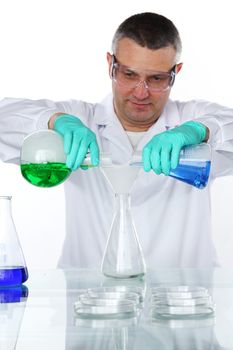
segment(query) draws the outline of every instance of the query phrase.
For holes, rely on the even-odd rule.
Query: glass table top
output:
[[[6,297],[7,292],[0,291],[0,350],[50,349],[115,350],[146,350],[155,349],[178,350],[233,349],[233,271],[222,269],[207,270],[185,269],[164,269],[149,271],[143,279],[133,279],[121,280],[104,277],[99,270],[56,270],[45,271],[35,270],[29,271],[29,279],[22,290],[11,291],[11,295]]]

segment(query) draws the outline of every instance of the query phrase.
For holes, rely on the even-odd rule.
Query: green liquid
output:
[[[21,164],[21,172],[24,178],[30,183],[36,186],[41,187],[52,187],[57,185],[61,183],[70,175],[71,171],[66,165],[65,163],[57,163],[49,162],[47,163],[41,163],[37,164],[33,163],[25,164]]]
[[[80,167],[82,170],[86,170],[94,167],[96,166],[90,165],[82,165],[81,163]]]

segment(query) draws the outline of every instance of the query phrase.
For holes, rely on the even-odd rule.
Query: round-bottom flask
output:
[[[66,166],[66,155],[64,151],[63,138],[60,134],[52,130],[39,130],[27,136],[24,140],[21,151],[21,172],[23,177],[30,183],[36,186],[48,188],[58,185],[65,181],[71,173],[71,169]]]
[[[12,218],[11,209],[11,196],[0,196],[0,287],[13,286],[19,285],[25,282],[28,278],[28,273],[23,254],[18,237],[14,223]]]

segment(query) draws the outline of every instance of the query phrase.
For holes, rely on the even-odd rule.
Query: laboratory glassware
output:
[[[179,285],[177,286],[162,286],[151,288],[151,316],[157,318],[170,319],[174,319],[178,318],[183,319],[187,318],[190,319],[202,317],[213,317],[215,309],[215,305],[209,293],[208,289],[202,286],[197,286]]]
[[[67,179],[71,173],[71,169],[66,166],[66,155],[64,151],[63,138],[60,134],[52,130],[41,130],[34,132],[25,137],[21,150],[21,172],[24,178],[30,183],[36,186],[43,187],[52,187],[58,185]]]
[[[28,278],[28,273],[25,261],[18,237],[16,229],[13,221],[11,207],[11,196],[0,196],[0,288],[8,286],[14,286],[19,285],[25,282]]]
[[[211,150],[209,144],[205,143],[201,143],[201,144],[183,147],[180,153],[178,166],[174,169],[170,170],[169,176],[193,186],[199,189],[205,188],[208,182],[210,172],[211,164]],[[140,152],[136,152],[130,163],[131,166],[142,166],[142,156]]]
[[[198,145],[187,146],[182,149],[180,154],[179,163],[175,169],[171,169],[169,175],[170,176],[178,180],[182,181],[186,183],[194,186],[199,189],[205,188],[208,182],[210,172],[211,162],[211,156],[210,147],[208,143],[202,143]]]
[[[132,216],[130,203],[131,199],[130,190],[139,172],[140,168],[127,165],[118,165],[106,163],[101,163],[100,168],[107,181],[115,194],[115,211],[103,258],[101,270],[105,276],[111,277],[122,278],[141,277],[146,273],[146,268],[142,251],[135,226]]]
[[[28,294],[28,290],[26,286],[20,284],[20,286],[0,288],[0,350],[15,350],[17,345],[17,340],[19,335],[20,329],[22,322],[27,300]]]

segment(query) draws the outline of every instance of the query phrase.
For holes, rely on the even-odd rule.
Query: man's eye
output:
[[[131,78],[132,79],[137,77],[137,74],[135,72],[131,71],[124,71],[124,73],[123,73],[126,78]]]
[[[167,79],[167,76],[159,75],[153,75],[155,76],[151,76],[150,79],[152,81],[163,81]]]

